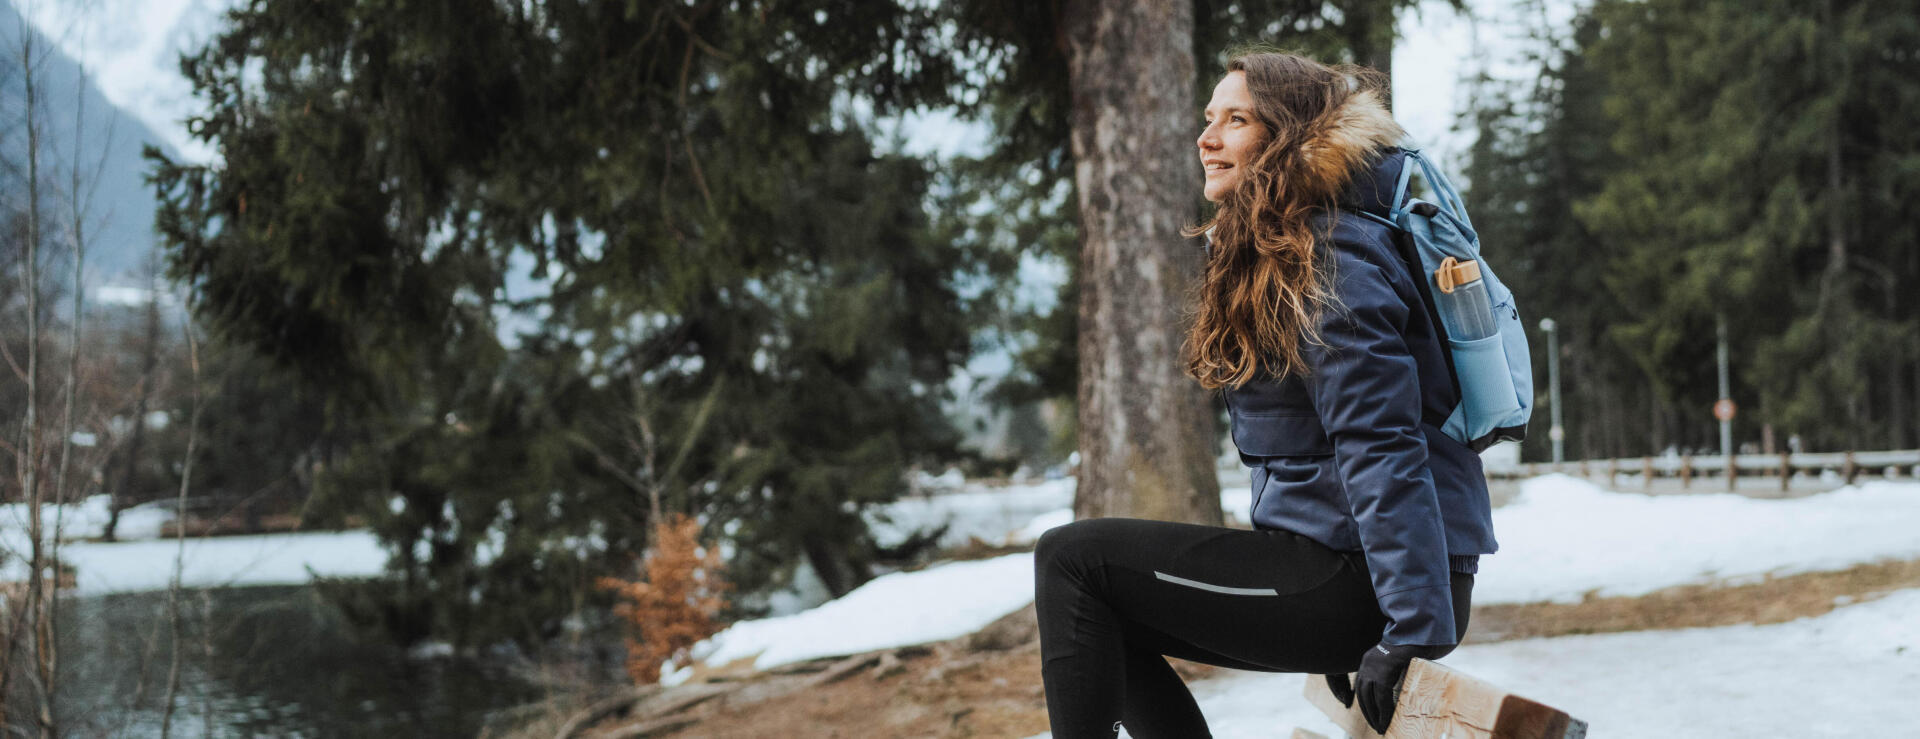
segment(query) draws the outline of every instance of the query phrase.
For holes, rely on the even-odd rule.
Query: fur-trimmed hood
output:
[[[1368,211],[1392,193],[1371,197],[1374,168],[1406,138],[1406,132],[1394,119],[1374,91],[1362,91],[1349,97],[1343,104],[1312,122],[1299,144],[1297,154],[1288,158],[1282,174],[1295,193],[1311,202],[1333,198],[1349,203],[1360,195],[1358,204]],[[1351,192],[1358,184],[1360,193]]]

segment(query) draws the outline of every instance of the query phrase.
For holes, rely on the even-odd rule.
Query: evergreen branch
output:
[[[726,375],[719,374],[698,408],[672,460],[668,465],[661,479],[672,480],[676,478],[679,470],[687,459],[695,442],[709,421],[712,411],[725,383]]]
[[[673,19],[686,31],[691,44],[699,46],[703,51],[723,61],[734,61],[733,57],[700,38],[689,20],[676,14]]]
[[[683,130],[682,135],[695,183],[699,189],[706,204],[709,214],[714,214],[717,209],[710,189],[707,183],[692,141],[689,135]]]
[[[600,466],[636,492],[645,493],[647,488],[639,479],[621,467],[613,457],[608,454],[584,434],[576,431],[568,434],[569,440],[592,455]]]
[[[660,17],[666,12],[667,8],[664,5],[657,9],[649,21],[649,27],[647,33],[642,36],[636,45],[636,48],[646,48],[648,44],[656,34],[660,26]]]

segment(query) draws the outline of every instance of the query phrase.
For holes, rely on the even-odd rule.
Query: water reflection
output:
[[[358,640],[336,611],[310,587],[255,587],[186,592],[181,600],[180,681],[172,721],[177,736],[470,737],[478,733],[488,713],[536,698],[536,690],[497,665],[462,657],[413,658],[394,645]],[[64,725],[75,736],[158,736],[173,645],[167,620],[167,595],[161,591],[62,600],[60,711]]]

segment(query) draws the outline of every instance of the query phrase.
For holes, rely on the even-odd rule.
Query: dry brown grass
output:
[[[1476,607],[1467,641],[1473,643],[1566,635],[1717,626],[1746,623],[1766,624],[1825,614],[1837,606],[1874,597],[1896,589],[1920,587],[1920,561],[1889,561],[1856,566],[1847,570],[1769,577],[1757,583],[1729,586],[1681,586],[1638,597],[1589,597],[1580,603],[1564,604],[1543,603]]]

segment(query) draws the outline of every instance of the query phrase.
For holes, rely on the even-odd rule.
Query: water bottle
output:
[[[1440,294],[1436,299],[1444,316],[1453,320],[1446,322],[1454,334],[1449,338],[1458,341],[1470,341],[1494,336],[1497,332],[1489,296],[1476,261],[1460,261],[1448,256],[1434,274]]]

